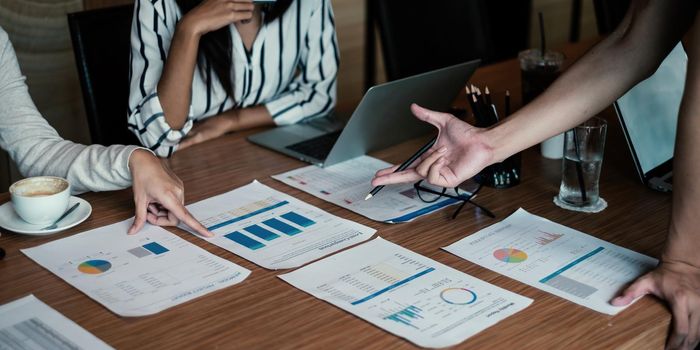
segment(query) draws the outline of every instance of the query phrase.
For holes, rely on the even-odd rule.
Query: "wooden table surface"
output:
[[[497,220],[476,213],[469,206],[454,220],[449,220],[450,210],[434,213],[409,224],[390,225],[374,222],[271,179],[271,175],[288,171],[307,164],[248,143],[245,138],[250,132],[234,134],[176,153],[168,162],[185,183],[188,204],[247,184],[254,179],[332,213],[375,228],[381,237],[490,283],[533,299],[534,303],[526,309],[460,344],[459,348],[491,349],[502,348],[554,349],[559,348],[617,349],[663,348],[671,317],[663,302],[647,296],[615,317],[598,313],[463,260],[439,249],[508,216],[519,207],[608,241],[651,256],[658,256],[662,248],[670,211],[670,195],[653,192],[640,183],[614,114],[609,110],[602,114],[610,120],[600,190],[610,207],[598,214],[575,213],[558,208],[551,201],[558,191],[561,162],[543,159],[535,148],[523,152],[522,184],[501,191],[484,187],[478,201],[497,214]],[[0,244],[7,252],[7,257],[0,261],[0,305],[31,293],[109,344],[119,349],[212,348],[318,348],[351,348],[356,349],[415,348],[412,344],[335,307],[290,286],[276,277],[281,271],[269,271],[178,229],[168,230],[212,253],[252,270],[251,276],[243,282],[151,316],[125,319],[117,316],[26,257],[19,250],[126,219],[133,215],[131,190],[108,193],[90,193],[82,196],[93,205],[93,213],[88,220],[75,228],[47,237],[32,237],[3,232]],[[517,107],[520,103],[520,80],[517,62],[512,60],[479,69],[470,81],[481,86],[487,84],[499,99],[505,89],[510,89]],[[390,162],[398,163],[420,146],[424,140],[414,140],[373,154]],[[563,48],[569,59],[580,56],[592,42]],[[9,195],[0,193],[0,203],[7,202]]]

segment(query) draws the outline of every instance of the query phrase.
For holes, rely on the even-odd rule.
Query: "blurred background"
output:
[[[39,110],[49,122],[64,138],[81,143],[91,143],[66,15],[67,13],[131,3],[134,0],[1,0],[0,5],[0,26],[7,31],[17,53],[22,71],[26,76],[30,92]],[[380,36],[376,25],[367,25],[367,2],[355,0],[332,0],[336,19],[336,28],[340,47],[341,63],[338,79],[338,100],[337,111],[342,114],[350,114],[361,98],[368,83],[386,81]],[[569,41],[586,40],[597,36],[593,1],[553,0],[533,0],[527,13],[519,13],[530,17],[525,34],[529,40],[527,46],[538,46],[539,34],[536,16],[540,10],[544,13],[549,47],[556,47]],[[11,182],[15,181],[20,176],[3,151],[0,155],[0,191],[5,192]],[[374,31],[374,50],[366,47],[368,30]],[[425,1],[426,6],[440,6],[440,1]],[[506,7],[499,10],[506,14],[511,10]],[[373,61],[372,68],[368,70],[366,64]],[[374,57],[365,57],[368,51]]]

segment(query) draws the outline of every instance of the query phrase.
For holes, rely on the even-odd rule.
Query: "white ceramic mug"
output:
[[[70,183],[65,179],[59,177],[45,176],[39,176],[24,179],[16,182],[10,186],[9,191],[11,195],[11,199],[15,212],[25,221],[31,224],[42,225],[52,224],[68,209],[70,196]]]

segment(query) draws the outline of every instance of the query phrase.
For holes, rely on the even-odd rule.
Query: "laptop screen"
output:
[[[680,42],[666,58],[654,74],[634,87],[617,101],[618,113],[633,153],[636,157],[638,166],[644,175],[673,158],[676,129],[679,109],[684,87],[687,63],[687,56]]]

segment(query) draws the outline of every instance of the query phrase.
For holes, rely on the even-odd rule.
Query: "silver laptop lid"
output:
[[[680,42],[665,59],[655,73],[649,78],[639,83],[616,102],[615,107],[639,174],[643,182],[647,183],[652,178],[661,177],[671,172],[678,115],[684,87],[687,67],[687,56]]]
[[[324,162],[322,166],[328,166],[363,155],[369,152],[387,147],[434,130],[432,126],[419,120],[412,115],[410,108],[411,103],[416,103],[424,107],[440,111],[448,111],[457,95],[464,87],[471,76],[479,65],[479,59],[375,86],[367,91]]]

